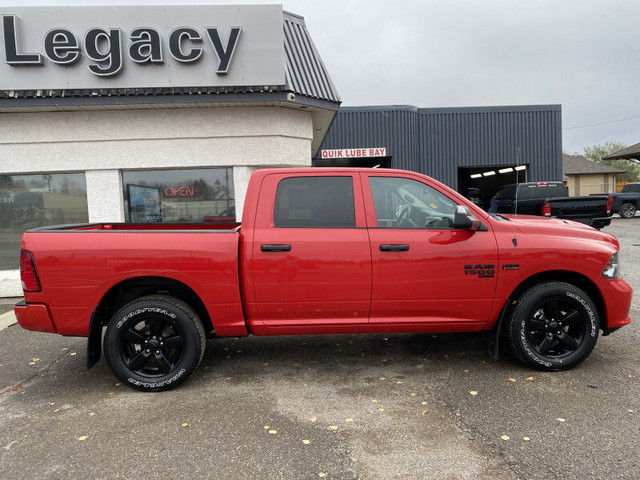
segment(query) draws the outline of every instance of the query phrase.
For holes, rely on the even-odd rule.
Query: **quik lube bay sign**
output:
[[[285,85],[285,65],[282,8],[277,5],[191,5],[152,5],[0,7],[1,24],[0,73],[0,90],[38,90],[185,87]]]

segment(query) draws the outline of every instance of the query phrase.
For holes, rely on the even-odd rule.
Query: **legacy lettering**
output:
[[[120,28],[92,28],[84,35],[84,48],[87,56],[92,62],[86,67],[97,76],[115,76],[123,69],[124,32]],[[72,65],[80,59],[82,52],[78,37],[71,31],[65,28],[55,28],[46,33],[44,40],[44,56],[55,65]],[[156,29],[148,27],[140,27],[132,30],[129,35],[128,56],[136,64],[155,63],[164,63],[162,51],[162,38]],[[193,27],[178,27],[169,34],[168,47],[171,57],[182,63],[198,62],[204,52],[203,45],[203,36]],[[18,18],[14,15],[2,15],[6,64],[14,66],[43,65],[43,53],[21,52],[17,39],[21,37],[18,27]],[[242,27],[232,27],[225,45],[217,27],[205,27],[206,37],[218,59],[216,75],[224,75],[228,73],[239,38],[242,31]]]

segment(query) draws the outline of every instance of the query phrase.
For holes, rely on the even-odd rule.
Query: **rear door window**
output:
[[[278,184],[275,201],[274,222],[275,227],[320,228],[355,228],[355,215],[353,181],[351,176],[321,177],[292,177],[284,179]]]

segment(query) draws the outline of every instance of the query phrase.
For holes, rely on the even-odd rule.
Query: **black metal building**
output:
[[[485,196],[493,195],[498,186],[519,181],[541,181],[562,180],[561,105],[535,105],[446,108],[419,108],[412,106],[395,106],[341,107],[314,161],[314,165],[377,166],[411,170],[426,174],[467,195],[470,189],[480,189]],[[367,149],[372,147],[384,149],[384,157],[359,157],[355,154],[347,158],[354,149]]]

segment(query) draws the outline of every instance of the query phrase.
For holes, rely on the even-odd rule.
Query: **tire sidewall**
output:
[[[105,334],[104,343],[105,358],[110,368],[120,381],[133,388],[145,391],[156,391],[167,390],[175,387],[187,379],[200,362],[202,349],[200,336],[194,323],[199,321],[193,312],[183,308],[180,304],[161,299],[143,299],[127,304],[115,314],[108,326]],[[169,322],[184,339],[181,355],[176,366],[168,374],[151,378],[132,371],[127,367],[121,353],[121,345],[120,334],[138,323],[148,314],[152,314]]]
[[[510,335],[513,347],[516,352],[526,363],[537,368],[545,370],[563,370],[571,368],[582,362],[592,351],[597,341],[599,333],[599,321],[597,309],[586,293],[573,285],[560,283],[552,283],[541,285],[530,290],[522,296],[513,312],[510,328]],[[538,353],[531,343],[527,334],[527,321],[542,302],[551,298],[566,299],[582,310],[581,314],[586,319],[584,336],[578,348],[573,352],[562,358],[556,359],[544,356]]]

